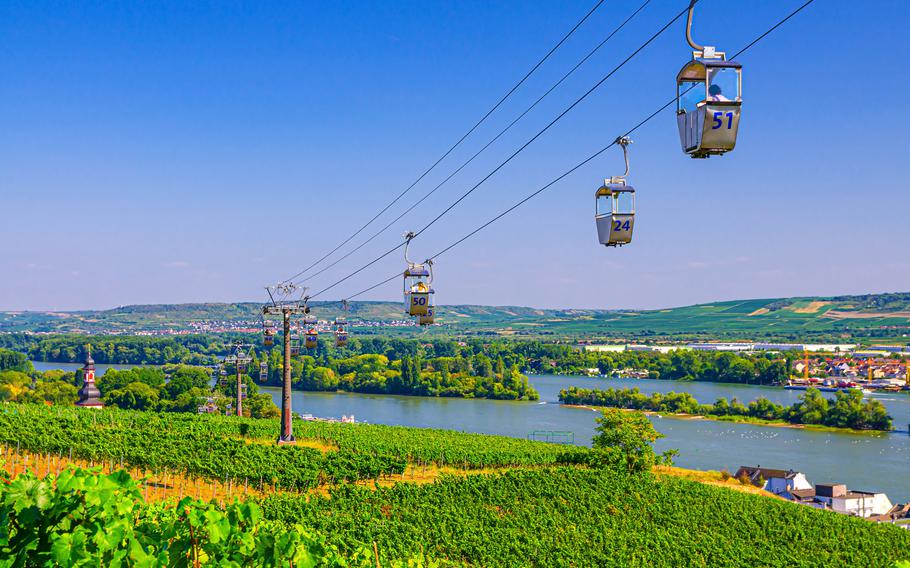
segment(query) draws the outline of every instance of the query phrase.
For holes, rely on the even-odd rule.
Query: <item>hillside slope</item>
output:
[[[887,338],[905,342],[910,330],[910,292],[855,296],[815,297],[738,300],[656,310],[561,310],[508,306],[455,305],[439,307],[437,320],[444,325],[433,327],[430,333],[492,333],[517,336],[552,336],[570,338],[637,338],[662,337],[671,339],[702,338],[787,339],[825,338],[830,339]],[[204,328],[257,327],[259,319],[259,305],[254,303],[197,304],[124,306],[108,310],[69,312],[0,312],[0,332],[27,332],[126,333],[163,331],[190,331]],[[352,302],[347,316],[353,323],[407,321],[399,302]],[[321,319],[330,320],[342,313],[337,302],[315,302],[312,309]],[[408,329],[379,328],[389,333]]]

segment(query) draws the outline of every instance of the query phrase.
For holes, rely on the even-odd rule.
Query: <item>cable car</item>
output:
[[[721,155],[735,148],[742,102],[741,77],[742,66],[734,61],[727,61],[725,52],[716,51],[715,47],[698,45],[692,40],[691,29],[694,6],[692,1],[689,10],[686,33],[686,39],[693,50],[693,59],[682,67],[677,76],[677,120],[682,150],[693,158],[706,158],[712,155]]]
[[[276,334],[276,330],[273,322],[269,321],[265,321],[263,325],[263,342],[264,346],[269,347],[274,346],[274,337]]]
[[[634,226],[635,206],[635,189],[631,186],[626,185],[625,177],[629,174],[630,168],[627,147],[632,141],[627,137],[620,137],[615,142],[623,148],[626,169],[622,176],[615,176],[604,180],[604,184],[595,191],[595,220],[600,244],[614,247],[631,243]]]
[[[348,334],[346,329],[347,323],[346,319],[342,317],[335,318],[334,325],[335,343],[336,347],[343,347],[347,344],[348,338]]]
[[[268,378],[268,364],[266,361],[262,361],[259,366],[259,378],[260,382],[265,382]]]
[[[337,316],[334,321],[335,347],[342,347],[346,346],[348,339],[347,327],[348,323],[344,316]],[[347,312],[348,308],[348,304],[347,300],[342,300],[342,308],[343,312]]]
[[[404,294],[405,310],[408,315],[415,316],[426,315],[432,304],[432,295],[434,292],[431,286],[431,275],[429,270],[426,265],[420,264],[410,264],[404,273]]]
[[[340,329],[335,331],[335,343],[336,347],[346,347],[348,340],[348,332],[342,329]]]
[[[304,345],[306,349],[316,349],[318,342],[318,330],[314,327],[307,329],[305,335]]]
[[[300,356],[300,345],[299,326],[291,336],[289,343],[290,343],[290,353],[292,357]]]
[[[304,318],[304,323],[306,326],[306,331],[304,337],[304,347],[307,349],[315,349],[318,344],[317,338],[318,340],[317,318],[308,314]]]
[[[411,316],[426,316],[433,303],[433,296],[435,292],[432,288],[432,260],[427,260],[423,264],[411,262],[408,256],[408,249],[410,241],[414,238],[415,234],[411,232],[406,234],[405,258],[407,266],[403,276],[403,286],[405,313]]]
[[[430,325],[434,324],[435,320],[435,306],[431,306],[425,315],[417,316],[417,323],[421,326]]]

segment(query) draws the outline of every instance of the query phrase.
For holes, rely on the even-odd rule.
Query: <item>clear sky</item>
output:
[[[329,250],[409,184],[497,100],[593,6],[593,1],[494,2],[52,2],[8,0],[0,3],[0,204],[0,309],[88,309],[138,303],[263,300],[262,286],[289,276]],[[672,111],[661,114],[634,135],[630,181],[639,192],[634,244],[615,250],[596,245],[592,195],[604,176],[622,173],[621,152],[615,148],[437,261],[438,302],[605,308],[661,307],[725,299],[910,290],[910,160],[907,146],[910,1],[818,0],[741,58],[744,69],[744,105],[737,149],[724,157],[696,161],[682,155]],[[412,245],[414,258],[431,254],[600,148],[674,96],[674,75],[691,55],[682,19]],[[311,283],[317,290],[391,247],[405,230],[419,228],[540,129],[686,5],[686,0],[654,0],[621,33],[504,137],[392,230]],[[526,107],[643,1],[608,0],[514,96],[410,194],[415,200],[438,183]],[[702,0],[696,13],[695,38],[733,53],[800,4],[802,0]],[[397,252],[319,299],[341,298],[401,270],[404,259]],[[398,299],[399,282],[379,288],[363,299]]]

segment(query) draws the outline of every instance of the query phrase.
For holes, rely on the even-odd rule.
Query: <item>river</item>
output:
[[[665,437],[655,444],[658,452],[673,448],[680,450],[675,464],[685,468],[735,471],[742,464],[803,471],[812,483],[843,482],[853,489],[886,492],[893,503],[910,501],[910,487],[904,477],[910,469],[910,436],[906,433],[855,434],[652,416],[651,420]],[[803,393],[774,387],[652,380],[614,379],[540,375],[528,377],[540,394],[541,401],[523,402],[294,391],[293,411],[321,417],[336,417],[353,413],[360,422],[448,429],[525,438],[533,430],[572,431],[578,444],[589,444],[594,432],[596,413],[589,410],[564,407],[558,403],[558,390],[572,386],[591,388],[638,388],[643,392],[688,392],[701,402],[709,403],[720,397],[736,397],[745,404],[762,395],[776,403],[791,404]],[[903,394],[872,394],[887,407],[898,428],[905,428],[910,421],[910,396]],[[280,405],[280,388],[262,388]]]

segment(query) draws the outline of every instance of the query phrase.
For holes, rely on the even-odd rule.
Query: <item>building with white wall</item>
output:
[[[812,486],[803,473],[794,471],[768,468],[741,466],[734,476],[738,479],[748,478],[753,484],[771,493],[789,497],[790,492],[796,490],[811,490]]]
[[[849,490],[845,484],[815,484],[815,501],[826,504],[832,511],[863,517],[869,517],[875,515],[883,515],[889,512],[894,507],[885,493]]]

